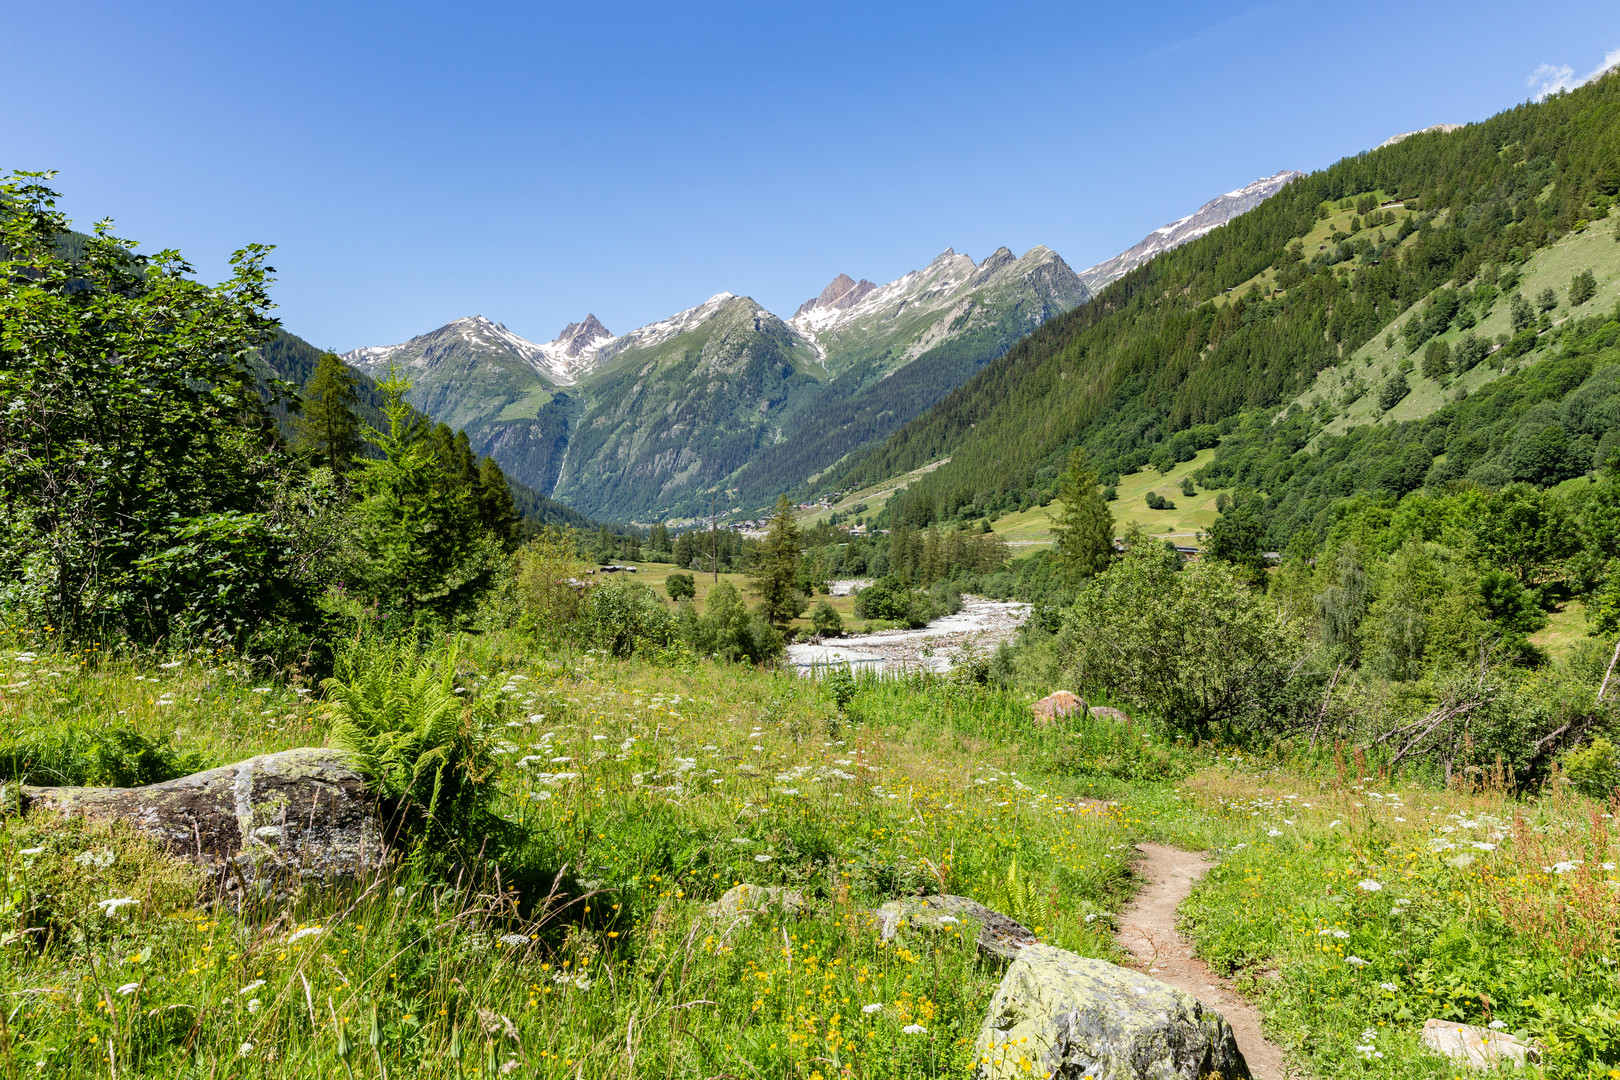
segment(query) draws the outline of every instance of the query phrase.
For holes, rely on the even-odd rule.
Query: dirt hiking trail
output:
[[[1144,857],[1134,867],[1147,883],[1120,918],[1118,939],[1143,971],[1168,984],[1194,995],[1204,1004],[1217,1010],[1233,1028],[1236,1040],[1255,1080],[1286,1080],[1295,1074],[1285,1070],[1282,1050],[1262,1036],[1260,1013],[1224,979],[1193,955],[1192,947],[1176,930],[1177,911],[1197,880],[1214,864],[1202,854],[1144,842],[1136,847]]]

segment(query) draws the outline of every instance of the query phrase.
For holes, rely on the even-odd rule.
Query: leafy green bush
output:
[[[456,642],[427,655],[410,638],[390,641],[364,641],[339,654],[335,674],[323,683],[334,714],[330,743],[352,755],[371,790],[396,807],[404,824],[421,829],[426,836],[475,837],[487,816],[495,772],[493,720],[489,707],[456,682]]]
[[[585,635],[592,646],[603,650],[616,657],[627,657],[640,650],[666,648],[676,639],[676,621],[651,587],[636,581],[620,580],[592,588],[585,599],[583,613]]]
[[[666,577],[665,588],[671,600],[679,600],[683,598],[693,598],[695,594],[695,580],[693,574],[671,573]]]
[[[827,600],[817,602],[811,613],[811,623],[816,634],[826,637],[837,637],[843,634],[843,624],[841,616]]]
[[[1562,763],[1565,776],[1578,791],[1593,798],[1607,799],[1620,784],[1620,753],[1607,738],[1598,737],[1580,749],[1571,751],[1564,756]]]
[[[700,655],[712,655],[727,661],[761,664],[780,657],[783,651],[783,637],[759,612],[749,612],[736,588],[730,582],[722,581],[708,592],[705,612],[700,616],[690,601],[683,601],[675,619],[682,640]]]

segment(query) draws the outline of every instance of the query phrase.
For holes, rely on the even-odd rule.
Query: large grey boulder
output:
[[[948,927],[974,934],[980,952],[998,959],[1009,960],[1019,955],[1025,946],[1035,943],[1035,935],[1016,921],[966,897],[950,895],[933,895],[924,897],[909,897],[883,904],[875,913],[882,939],[890,940],[904,927],[931,930],[942,930]]]
[[[1251,1075],[1226,1021],[1191,995],[1133,971],[1044,945],[1035,944],[1022,947],[993,997],[976,1046],[979,1080],[1008,1080],[1032,1076],[1082,1080],[1190,1080],[1247,1078]]]
[[[380,865],[386,854],[375,803],[364,791],[363,778],[340,750],[298,749],[254,757],[238,763],[139,788],[24,787],[24,812],[46,811],[98,820],[124,820],[160,843],[169,852],[215,874],[221,887],[229,890],[247,882],[263,893],[306,881],[327,882],[357,878]]]

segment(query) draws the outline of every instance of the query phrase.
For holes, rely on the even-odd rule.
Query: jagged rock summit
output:
[[[380,376],[392,365],[417,373],[430,373],[446,362],[459,362],[471,356],[495,363],[515,363],[525,366],[554,386],[574,385],[600,363],[606,347],[617,340],[592,314],[582,322],[568,324],[555,340],[542,344],[526,340],[503,325],[480,315],[461,318],[398,345],[362,347],[343,354],[344,361],[374,377]]]
[[[1271,176],[1258,179],[1245,186],[1212,199],[1194,213],[1155,230],[1133,247],[1106,261],[1082,271],[1079,277],[1093,293],[1161,253],[1196,239],[1252,209],[1304,174],[1293,170],[1284,170]]]
[[[803,303],[795,312],[795,318],[817,308],[844,310],[857,303],[867,295],[876,290],[878,286],[864,278],[857,282],[844,273],[839,273],[818,296]]]

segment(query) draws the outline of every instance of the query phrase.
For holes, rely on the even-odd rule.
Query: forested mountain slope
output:
[[[1178,458],[1215,443],[1240,413],[1288,402],[1444,283],[1473,287],[1483,275],[1516,267],[1582,222],[1606,217],[1620,186],[1620,79],[1612,76],[1542,103],[1523,105],[1452,133],[1422,133],[1297,180],[1261,206],[1182,248],[1162,254],[1102,291],[1094,301],[1042,327],[875,451],[855,461],[826,486],[858,486],[949,455],[951,462],[915,484],[895,510],[919,523],[1018,502],[1051,489],[1060,453],[1083,443],[1104,475],[1137,469],[1159,450]],[[1308,251],[1303,240],[1347,198],[1355,220]]]

